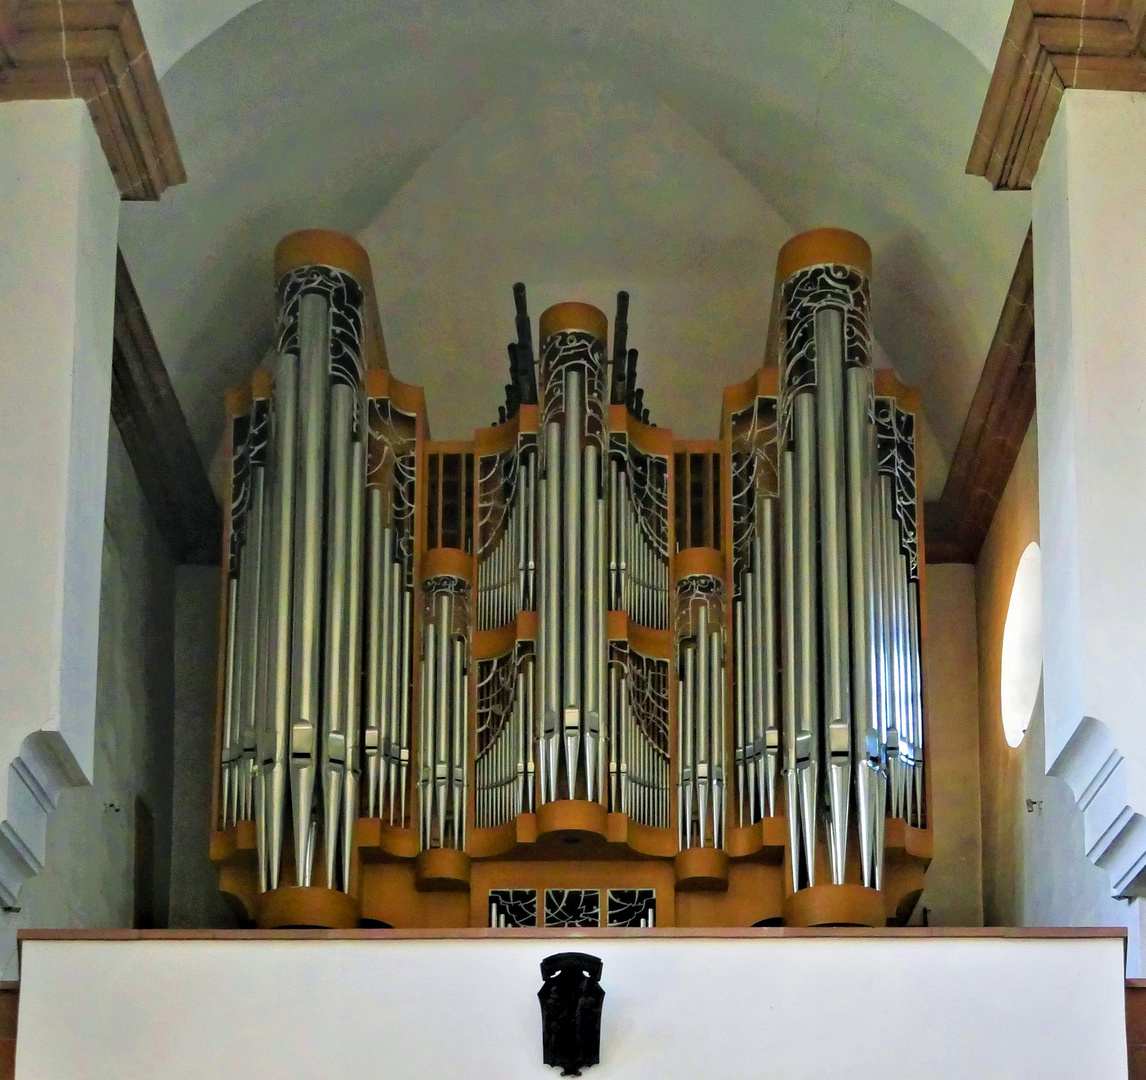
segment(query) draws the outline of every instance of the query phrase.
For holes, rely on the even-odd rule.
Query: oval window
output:
[[[1030,722],[1041,684],[1043,651],[1041,591],[1041,553],[1037,543],[1031,542],[1024,551],[1016,570],[1004,627],[1001,662],[1001,704],[1002,722],[1007,743],[1012,747],[1019,747]]]

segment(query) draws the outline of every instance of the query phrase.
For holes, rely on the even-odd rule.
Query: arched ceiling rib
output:
[[[315,224],[359,234],[371,251],[395,373],[428,386],[436,435],[455,436],[493,417],[509,326],[508,287],[519,276],[531,283],[534,305],[577,294],[609,308],[616,287],[631,289],[650,396],[659,418],[690,436],[715,433],[721,385],[746,377],[762,346],[776,250],[786,234],[827,222],[857,229],[873,243],[876,269],[873,294],[878,342],[903,379],[920,386],[940,457],[949,457],[959,433],[1030,216],[1025,195],[998,196],[962,171],[988,78],[979,42],[975,56],[951,36],[975,31],[974,21],[919,0],[945,30],[891,0],[695,4],[688,0],[474,3],[463,7],[418,0],[382,7],[367,0],[263,0],[202,41],[169,70],[162,84],[190,178],[157,206],[125,205],[121,242],[199,445],[209,458],[219,432],[221,390],[254,367],[271,341],[270,250],[282,232]],[[210,25],[188,15],[167,25],[169,55]]]

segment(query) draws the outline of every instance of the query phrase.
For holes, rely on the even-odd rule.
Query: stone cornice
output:
[[[171,186],[186,181],[185,172],[158,83],[132,2],[123,0],[98,3],[75,0],[0,0],[0,100],[82,98],[86,103],[123,199],[155,200]]]
[[[1146,91],[1146,0],[1016,0],[1007,26],[967,164],[967,173],[986,177],[997,190],[1030,188],[1065,88]]]

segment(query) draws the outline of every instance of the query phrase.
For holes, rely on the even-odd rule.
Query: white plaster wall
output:
[[[4,389],[0,406],[0,548],[5,552],[0,568],[0,813],[0,899],[11,905],[25,879],[42,868],[46,817],[65,788],[91,779],[100,587],[100,541],[104,502],[115,261],[120,198],[84,103],[75,100],[11,102],[0,105],[0,324],[5,332],[0,367]]]
[[[135,798],[142,795],[155,817],[155,876],[152,903],[161,924],[166,917],[170,860],[172,759],[172,615],[174,567],[156,528],[115,425],[110,430],[105,520],[102,530],[102,583],[99,622],[99,649],[91,784],[65,791],[47,822],[45,868],[22,888],[17,911],[0,912],[0,978],[17,978],[15,932],[21,927],[130,927],[135,913]]]
[[[1109,873],[1114,895],[1141,895],[1146,884],[1146,730],[1146,542],[1146,385],[1141,317],[1146,305],[1146,179],[1140,163],[1146,150],[1146,94],[1067,91],[1060,109],[1034,185],[1034,256],[1044,625],[1045,754],[1047,770],[1067,781],[1083,813],[1085,854]]]
[[[594,938],[459,940],[28,942],[20,1004],[16,1080],[118,1080],[127,1075],[163,1080],[237,1076],[278,1079],[411,1077],[445,1079],[555,1077],[541,1061],[539,964],[544,957],[573,947],[603,960],[601,1062],[588,1074],[598,1080],[791,1077],[803,1080],[964,1080],[990,1077],[1011,1080],[1123,1080],[1128,1076],[1121,947],[1119,938],[1068,940],[845,938],[680,939],[650,931],[643,940]]]

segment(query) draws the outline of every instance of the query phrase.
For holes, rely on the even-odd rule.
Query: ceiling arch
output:
[[[192,5],[177,0],[136,0],[135,5],[157,74],[160,78],[185,54],[246,9],[255,5],[261,0],[200,0]],[[949,34],[969,51],[988,70],[992,69],[1011,5],[1009,0],[964,0],[956,5],[944,0],[898,0],[903,6],[923,16]]]
[[[939,486],[969,404],[1030,215],[1026,195],[998,196],[962,171],[988,78],[981,55],[955,39],[976,30],[973,22],[928,0],[913,0],[936,21],[891,0],[799,2],[644,0],[621,6],[598,0],[451,4],[422,0],[380,6],[367,0],[265,0],[252,7],[221,0],[208,6],[223,24],[170,67],[162,84],[190,179],[156,205],[124,205],[121,243],[200,448],[210,458],[220,430],[220,394],[261,360],[271,332],[270,251],[282,232],[320,225],[358,234],[371,251],[393,367],[401,378],[428,385],[436,434],[453,437],[493,417],[509,323],[508,285],[525,276],[540,302],[576,293],[607,307],[617,286],[634,292],[634,330],[656,415],[689,436],[715,432],[721,385],[744,378],[761,351],[776,250],[788,234],[820,224],[841,224],[866,235],[875,250],[874,309],[878,342],[903,379],[920,386],[935,442],[929,486]],[[169,57],[211,26],[187,14],[170,21]],[[149,18],[168,18],[168,8],[152,2]]]

